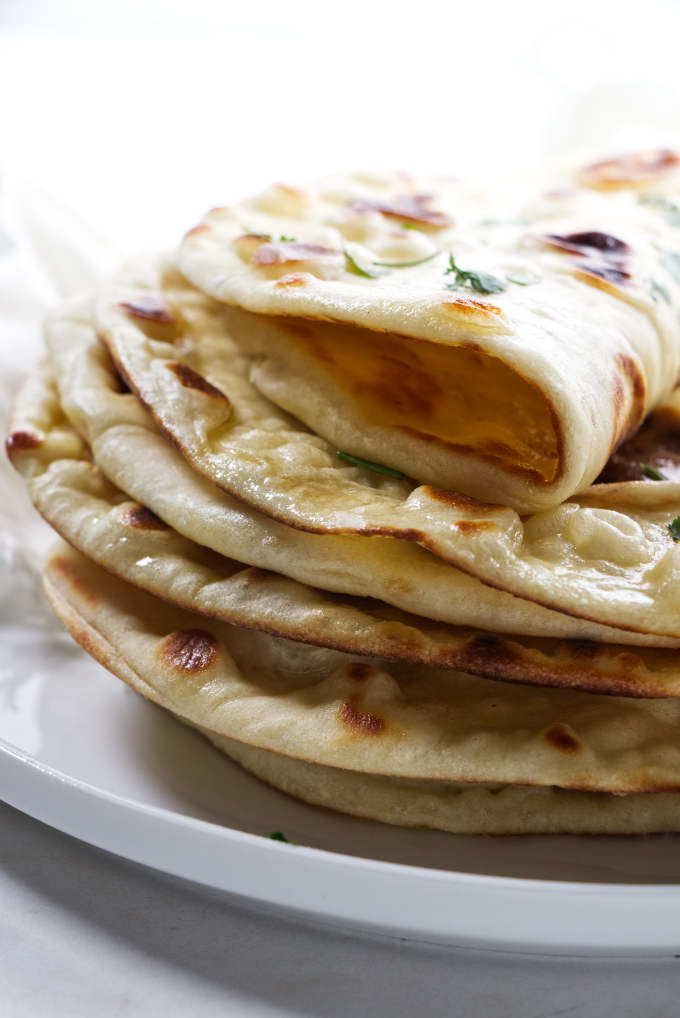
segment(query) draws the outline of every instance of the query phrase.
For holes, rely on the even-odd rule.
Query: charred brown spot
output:
[[[342,252],[336,249],[314,244],[309,244],[291,241],[262,244],[255,252],[251,260],[254,265],[261,266],[272,266],[305,261],[312,259],[338,259],[342,257]]]
[[[347,673],[349,678],[358,682],[363,681],[369,678],[373,672],[372,667],[368,664],[361,662],[353,662],[348,666]]]
[[[106,361],[106,367],[111,379],[111,389],[116,393],[125,395],[130,394],[132,390],[125,377],[123,367],[114,358],[106,337],[103,333],[97,331],[96,335],[98,343]]]
[[[388,201],[368,199],[356,199],[350,202],[350,210],[358,214],[364,214],[375,210],[386,216],[393,217],[430,226],[441,227],[452,225],[452,219],[447,215],[430,207],[434,197],[429,194],[401,194]]]
[[[168,525],[145,506],[135,505],[124,508],[123,519],[124,524],[132,528],[137,529],[160,531],[164,531],[169,529]]]
[[[166,366],[177,378],[184,387],[193,389],[204,393],[211,396],[229,402],[226,395],[201,375],[187,365],[177,362],[169,362]]]
[[[546,741],[559,751],[570,754],[578,752],[582,747],[580,742],[569,726],[561,723],[555,723],[546,731],[545,736]]]
[[[476,674],[489,675],[503,674],[508,675],[514,672],[513,662],[520,664],[522,659],[515,646],[497,635],[484,633],[472,637],[463,650],[462,658],[458,667],[470,669]]]
[[[472,497],[457,491],[442,489],[429,485],[425,485],[422,489],[424,494],[431,498],[448,506],[458,509],[475,513],[486,513],[495,511],[498,507],[494,505],[481,502]]]
[[[637,361],[626,355],[620,353],[616,355],[616,360],[624,374],[628,379],[635,401],[639,403],[644,403],[646,396],[646,383],[644,375]]]
[[[495,525],[488,521],[474,521],[460,521],[456,523],[456,529],[464,536],[473,536],[483,531],[493,529]]]
[[[538,239],[550,246],[571,255],[585,256],[587,260],[577,263],[575,276],[586,282],[600,286],[604,283],[622,286],[632,277],[624,267],[625,261],[630,252],[630,248],[628,244],[615,236],[598,231],[583,231],[566,235],[550,234],[539,235]]]
[[[305,273],[290,273],[281,277],[277,280],[275,285],[279,287],[287,287],[304,285],[309,278],[309,274]]]
[[[132,300],[120,302],[120,307],[131,316],[164,324],[171,324],[175,322],[174,316],[168,304],[161,295],[150,294],[146,295],[140,295]]]
[[[407,528],[395,527],[388,525],[363,526],[358,532],[365,536],[395,537],[402,540],[409,541],[426,545],[427,541],[427,536],[423,531],[413,528]],[[400,584],[402,590],[409,589],[408,584],[404,585],[403,578]]]
[[[351,729],[361,734],[376,735],[384,731],[386,727],[386,721],[377,715],[359,710],[351,700],[341,703],[338,713],[339,720]]]
[[[200,672],[209,667],[217,655],[217,641],[211,633],[200,629],[189,629],[175,632],[166,637],[162,645],[162,655],[168,664],[177,669],[188,672]]]
[[[61,575],[62,579],[87,602],[93,605],[97,604],[99,599],[96,592],[81,575],[77,567],[71,559],[65,556],[55,555],[49,561],[48,565],[52,570]]]
[[[672,149],[660,148],[620,155],[588,165],[579,172],[579,180],[584,186],[604,190],[614,189],[641,184],[662,176],[678,168],[680,158]]]
[[[628,671],[634,671],[640,669],[642,665],[642,660],[638,655],[630,651],[623,651],[617,655],[617,664]]]
[[[492,652],[495,655],[503,642],[502,638],[497,635],[489,633],[485,633],[474,636],[468,644],[467,649],[472,650],[477,654],[484,655]]]
[[[593,659],[598,656],[601,651],[601,645],[595,641],[583,640],[574,640],[569,643],[569,650],[572,655],[581,658]]]
[[[540,239],[551,246],[571,253],[592,256],[596,254],[601,256],[608,260],[622,260],[630,251],[628,244],[616,237],[599,231],[583,231],[566,235],[550,234],[541,235]]]
[[[625,285],[626,281],[631,279],[630,273],[617,266],[604,263],[598,263],[594,262],[583,262],[577,264],[576,276],[590,283],[602,281],[620,286]]]
[[[491,318],[503,318],[503,313],[501,309],[494,305],[485,303],[474,298],[447,296],[441,301],[441,305],[447,310],[456,312],[465,317],[472,319],[479,319],[484,317]]]
[[[6,439],[5,444],[7,455],[11,461],[17,453],[38,449],[43,444],[43,440],[32,433],[25,431],[19,430],[10,434]]]
[[[627,355],[620,353],[616,355],[616,360],[628,383],[632,399],[624,439],[637,432],[644,418],[646,406],[647,389],[644,375],[640,366],[637,361]]]

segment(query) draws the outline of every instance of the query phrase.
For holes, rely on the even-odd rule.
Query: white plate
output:
[[[435,942],[540,953],[601,954],[674,954],[680,949],[680,865],[678,837],[618,838],[475,838],[401,829],[352,819],[297,803],[242,772],[194,733],[143,700],[85,656],[56,625],[45,607],[26,620],[23,597],[16,597],[16,616],[5,624],[0,653],[0,796],[17,808],[57,828],[110,851],[185,878],[322,919]],[[266,836],[277,829],[297,844],[287,845]]]
[[[328,920],[432,941],[498,949],[579,954],[680,954],[680,840],[676,838],[474,838],[408,830],[352,819],[297,803],[242,772],[194,733],[142,700],[84,655],[61,630],[44,604],[27,550],[44,541],[20,482],[0,456],[0,798],[46,823],[114,853],[213,887]],[[40,268],[24,264],[25,244],[19,243],[0,256],[0,423],[22,370],[39,347]],[[50,265],[94,265],[92,242],[80,245],[88,256],[79,260],[74,223],[61,224],[49,208],[40,210],[39,227],[48,239],[40,247],[58,252],[48,265],[43,254],[42,270],[48,277]],[[269,840],[268,833],[283,830],[294,845]]]

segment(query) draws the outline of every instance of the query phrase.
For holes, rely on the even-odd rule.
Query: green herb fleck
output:
[[[453,283],[447,284],[448,288],[454,289],[468,284],[477,292],[485,294],[500,292],[506,289],[505,283],[497,277],[489,273],[461,269],[456,265],[453,254],[449,254],[449,267],[445,270],[445,274],[453,273],[455,277]]]
[[[680,516],[676,516],[676,517],[670,524],[666,524],[668,528],[675,543],[680,539]]]
[[[657,208],[663,211],[680,211],[677,205],[665,196],[656,194],[644,193],[638,196],[639,203]]]
[[[521,286],[532,285],[540,282],[542,277],[538,274],[529,270],[517,270],[510,273],[506,273],[506,279],[510,282]]]
[[[361,467],[398,479],[403,479],[404,473],[395,469],[360,458],[343,451],[337,450],[336,454],[339,458],[352,465]]]
[[[415,260],[403,262],[391,262],[373,261],[372,264],[377,266],[381,266],[389,268],[402,268],[416,266],[428,262],[440,254],[439,249],[431,254]]]
[[[661,263],[675,281],[680,283],[680,253],[668,250],[660,249]]]
[[[379,278],[386,274],[382,271],[377,271],[360,266],[350,254],[345,249],[344,253],[347,263],[348,270],[358,275],[369,278]]]
[[[660,298],[664,300],[667,303],[671,303],[671,299],[667,290],[655,280],[651,279],[651,296],[654,301],[656,301]]]
[[[269,834],[269,838],[272,840],[279,841],[286,843],[290,843],[288,838],[280,831],[274,831]]]
[[[666,197],[662,195],[652,194],[641,194],[638,199],[640,203],[655,209],[666,215],[669,224],[673,226],[680,226],[680,205]]]
[[[279,242],[296,242],[296,238],[294,237],[290,237],[282,234],[279,238]]]
[[[403,222],[401,225],[402,229],[407,230],[414,230],[418,231],[419,227],[413,223]]]
[[[639,465],[643,475],[653,480],[658,481],[668,480],[669,477],[652,465],[646,463],[640,462]]]

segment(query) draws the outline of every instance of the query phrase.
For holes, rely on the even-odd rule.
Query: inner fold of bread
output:
[[[329,375],[336,390],[340,390],[343,400],[357,407],[362,420],[370,425],[401,430],[489,461],[512,473],[527,475],[536,483],[549,484],[556,480],[561,468],[559,424],[550,403],[539,387],[498,358],[490,355],[473,343],[451,346],[390,333],[331,325],[314,328],[303,322],[287,321],[285,330],[291,342],[315,368]]]

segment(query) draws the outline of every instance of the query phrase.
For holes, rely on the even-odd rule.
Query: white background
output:
[[[298,0],[225,0],[120,0],[114,3],[80,0],[0,0],[0,164],[56,193],[125,250],[171,245],[208,206],[222,204],[277,179],[293,182],[343,168],[406,167],[458,174],[482,165],[502,173],[543,153],[622,144],[631,136],[680,125],[680,77],[677,73],[680,7],[669,0],[626,4],[620,0],[506,0],[385,2]]]
[[[509,174],[542,154],[553,156],[576,148],[610,150],[666,136],[680,126],[680,6],[667,0],[631,5],[603,0],[438,3],[302,2],[205,2],[0,0],[0,183],[17,198],[26,225],[51,231],[52,248],[59,252],[59,218],[42,223],[41,191],[57,198],[101,238],[102,266],[111,248],[124,254],[173,244],[210,205],[225,203],[274,179],[293,182],[343,168],[403,167],[465,174],[479,167]],[[334,933],[257,913],[88,848],[0,806],[0,901],[0,1010],[5,1018],[152,1015],[354,1016],[512,1018],[665,1016],[677,1013],[680,962],[582,962],[497,957]],[[82,274],[65,253],[59,270],[66,290]]]

